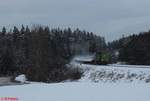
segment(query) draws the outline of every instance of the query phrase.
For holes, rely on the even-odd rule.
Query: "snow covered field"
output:
[[[138,66],[134,67],[135,66],[126,66],[120,65],[122,66],[117,65],[119,66],[114,65],[104,66],[93,65],[79,64],[73,64],[74,67],[78,67],[83,69],[84,73],[84,76],[82,77],[80,81],[83,82],[105,82],[103,83],[109,82],[107,83],[112,82],[120,82],[127,83],[131,82],[142,83],[140,82],[146,83],[150,83],[150,67],[147,66],[143,68],[143,65],[142,67]]]
[[[0,87],[0,96],[3,97],[16,97],[20,100],[18,101],[150,101],[150,85],[148,84],[138,84],[130,83],[132,84],[112,83],[87,83],[74,82],[70,83],[66,83],[50,84],[32,84],[28,85],[16,86]]]
[[[14,97],[20,99],[17,101],[150,101],[150,83],[145,81],[149,81],[150,77],[150,68],[146,67],[147,68],[136,68],[128,66],[128,67],[110,65],[112,66],[103,66],[87,65],[83,64],[73,63],[72,65],[75,67],[79,67],[83,69],[84,71],[84,76],[79,80],[75,82],[69,82],[52,84],[38,83],[34,83],[22,85],[14,86],[4,86],[0,87],[0,98],[3,97]]]
[[[97,82],[104,83],[108,82],[109,84],[110,82],[117,83],[115,82],[129,83],[134,82],[139,83],[143,82],[144,83],[150,83],[150,66],[138,65],[121,65],[116,64],[102,65],[95,65],[83,64],[79,62],[75,61],[78,60],[89,60],[93,58],[92,56],[88,56],[84,58],[85,57],[81,57],[77,56],[79,57],[75,57],[71,63],[70,62],[71,67],[77,68],[75,67],[82,68],[84,72],[84,76],[78,81],[83,82]]]

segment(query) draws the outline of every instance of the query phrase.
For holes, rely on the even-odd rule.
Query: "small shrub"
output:
[[[72,81],[80,79],[83,74],[82,70],[78,68],[71,68],[66,67],[62,68],[60,70],[60,68],[52,70],[50,73],[49,78],[48,77],[49,81],[47,82],[59,82],[67,80],[71,80]]]

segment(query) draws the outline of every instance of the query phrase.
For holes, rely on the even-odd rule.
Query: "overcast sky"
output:
[[[84,30],[91,31],[99,35],[105,36],[107,41],[110,41],[116,39],[120,37],[124,34],[124,35],[128,35],[132,33],[137,33],[141,31],[146,31],[150,29],[150,0],[0,0],[0,27],[4,26],[2,25],[8,26],[19,25],[23,24],[28,25],[37,24],[48,25],[51,27],[59,27],[66,28],[68,27],[84,29]]]

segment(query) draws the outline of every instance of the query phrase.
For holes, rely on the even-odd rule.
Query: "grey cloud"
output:
[[[107,41],[110,41],[118,38],[122,36],[122,34],[126,34],[127,35],[133,33],[137,33],[141,31],[148,30],[150,26],[150,19],[149,21],[150,15],[150,5],[149,7],[150,1],[148,0],[0,0],[1,1],[0,6],[0,23],[3,25],[9,26],[17,24],[32,24],[36,23],[38,24],[49,25],[53,27],[59,27],[57,26],[64,27],[70,27],[75,28],[79,27],[79,28],[94,32],[103,36],[105,36]]]

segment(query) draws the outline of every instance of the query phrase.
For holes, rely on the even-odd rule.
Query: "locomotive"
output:
[[[100,65],[108,65],[106,64],[110,63],[110,56],[111,58],[110,54],[104,51],[100,52],[98,52],[94,55],[92,59],[86,59],[76,60],[76,62],[86,64]]]
[[[104,51],[102,52],[97,52],[93,60],[92,61],[93,64],[104,65],[108,64],[109,62],[110,64],[110,57],[109,53],[108,53]]]

